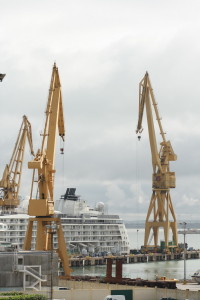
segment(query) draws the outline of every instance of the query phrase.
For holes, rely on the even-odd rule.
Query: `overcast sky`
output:
[[[57,200],[67,187],[76,187],[78,193],[93,207],[101,200],[105,203],[109,213],[118,214],[126,220],[141,220],[145,219],[151,195],[151,180],[152,168],[147,126],[145,122],[141,141],[139,143],[135,132],[138,114],[138,86],[146,71],[148,70],[158,105],[163,127],[166,132],[166,138],[170,140],[179,160],[171,164],[171,171],[176,171],[177,181],[177,188],[171,191],[172,202],[178,219],[186,220],[199,219],[200,203],[200,40],[200,0],[178,0],[174,1],[148,0],[90,0],[36,0],[32,1],[22,0],[0,0],[0,73],[6,73],[4,80],[0,85],[0,130],[1,134],[0,145],[1,152],[0,169],[2,175],[5,164],[9,162],[23,115],[27,115],[32,125],[35,151],[40,148],[41,142],[40,134],[44,127],[46,105],[53,63],[57,64],[61,78],[66,129],[65,156],[59,154],[60,141],[58,137],[57,144],[55,190],[55,196]],[[27,148],[20,195],[26,200],[30,192],[31,171],[27,169],[27,161],[31,159]]]

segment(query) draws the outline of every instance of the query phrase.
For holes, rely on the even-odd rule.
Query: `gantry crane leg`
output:
[[[164,234],[165,246],[167,250],[169,246],[169,235],[170,231],[172,231],[174,246],[178,246],[177,229],[177,225],[175,216],[173,208],[169,191],[165,193],[160,193],[160,191],[153,191],[148,211],[145,225],[145,229],[144,246],[147,249],[152,246],[156,248],[158,247],[158,239],[159,227],[164,229]],[[154,241],[154,245],[150,245],[149,240],[150,242],[151,228],[152,230]],[[169,220],[169,215],[170,213],[174,221],[170,222]],[[149,219],[152,217],[152,220]]]
[[[62,262],[64,271],[65,271],[65,276],[68,278],[70,278],[71,268],[68,266],[70,265],[69,258],[67,254],[67,250],[65,241],[64,236],[60,219],[58,219],[57,222],[57,229],[58,243],[59,247],[57,251]]]
[[[167,251],[169,247],[169,234],[170,228],[169,223],[170,222],[166,221],[162,223],[165,223],[163,224],[164,232],[165,248]]]
[[[29,218],[27,229],[25,238],[23,248],[25,250],[31,250],[32,233],[33,227],[33,220],[32,222]]]
[[[36,245],[35,250],[40,251],[49,251],[56,250],[62,263],[66,278],[70,278],[71,269],[69,266],[69,259],[67,254],[67,250],[61,223],[60,218],[49,217],[45,218],[45,217],[40,218],[34,217],[36,218],[30,218],[29,220],[23,249],[26,250],[31,250],[31,243],[33,232],[33,224],[35,221],[37,228],[36,241]],[[55,227],[58,239],[58,248],[54,249],[52,240],[50,236],[54,227]]]
[[[151,226],[150,222],[146,221],[145,226],[145,231],[144,242],[144,246],[147,251],[147,247],[149,239],[150,234]]]
[[[36,244],[35,249],[38,251],[44,251],[48,249],[46,249],[47,241],[47,229],[46,225],[48,225],[48,222],[44,219],[46,218],[36,218],[37,222],[37,227],[36,240]]]
[[[178,236],[177,231],[178,233],[177,228],[177,223],[175,222],[170,222],[170,226],[172,231],[173,239],[174,242],[177,247],[178,245]]]
[[[158,245],[158,236],[159,228],[156,226],[153,227],[154,242],[155,247],[159,246]]]

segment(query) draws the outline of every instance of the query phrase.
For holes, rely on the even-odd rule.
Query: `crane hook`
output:
[[[140,141],[141,137],[141,135],[138,135],[138,141]]]

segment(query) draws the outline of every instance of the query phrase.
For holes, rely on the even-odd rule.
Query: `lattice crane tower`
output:
[[[13,210],[20,204],[19,197],[19,193],[21,182],[22,171],[26,141],[28,139],[31,154],[34,155],[32,139],[32,134],[31,125],[26,116],[24,115],[17,138],[12,154],[9,164],[6,164],[3,174],[2,178],[0,181],[0,206],[3,211],[11,212]]]
[[[145,227],[144,248],[148,249],[149,247],[158,248],[158,243],[159,229],[162,228],[164,232],[165,248],[167,250],[171,247],[178,247],[178,242],[177,225],[176,218],[170,194],[170,189],[176,187],[175,178],[175,173],[170,171],[170,167],[169,162],[178,159],[172,148],[170,141],[166,141],[165,134],[163,130],[160,117],[158,111],[157,105],[151,85],[148,73],[147,72],[139,85],[139,112],[138,123],[136,131],[137,134],[141,134],[142,130],[142,123],[144,108],[146,106],[146,112],[150,145],[152,158],[153,175],[152,176],[152,194],[146,218]],[[153,107],[162,139],[160,146],[160,150],[158,151],[152,111],[152,107]],[[154,244],[150,246],[151,240],[151,235],[153,238]],[[172,242],[169,241],[170,232],[172,235]]]
[[[41,148],[38,151],[33,161],[28,163],[28,168],[33,169],[33,175],[30,199],[28,209],[28,214],[35,217],[29,218],[29,221],[24,244],[24,250],[30,250],[31,248],[32,234],[33,224],[36,223],[37,227],[35,250],[42,251],[53,251],[53,231],[56,230],[58,239],[58,247],[57,251],[62,262],[65,274],[69,279],[71,270],[69,266],[69,260],[60,218],[59,218],[54,215],[54,190],[55,158],[56,142],[57,126],[58,128],[59,134],[64,142],[65,130],[61,87],[58,69],[54,63],[52,74],[46,111],[46,118]],[[37,198],[33,198],[33,186],[35,182],[38,189]],[[35,173],[37,173],[37,178],[35,178]]]

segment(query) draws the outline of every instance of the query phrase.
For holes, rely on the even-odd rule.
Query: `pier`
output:
[[[133,254],[120,256],[89,257],[91,256],[81,257],[71,257],[70,260],[70,266],[73,267],[93,266],[98,265],[106,265],[107,259],[109,258],[113,258],[115,264],[115,259],[118,258],[122,259],[123,264],[142,263],[149,262],[177,260],[181,260],[184,259],[184,253],[182,252],[180,253],[176,253],[166,254],[160,253],[138,254]],[[195,250],[193,251],[187,251],[186,254],[186,259],[199,259],[200,257],[200,250]]]

